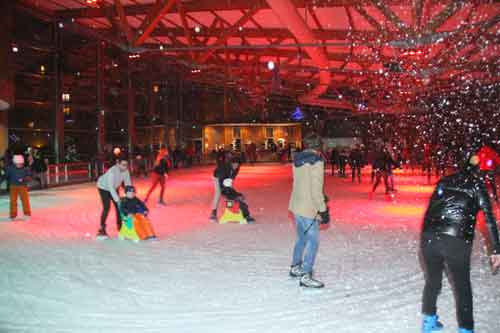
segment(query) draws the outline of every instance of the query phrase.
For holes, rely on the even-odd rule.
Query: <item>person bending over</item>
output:
[[[489,231],[492,247],[491,264],[494,273],[500,268],[500,243],[496,223],[487,191],[479,172],[479,158],[474,154],[459,172],[441,179],[438,183],[434,191],[424,218],[421,240],[421,246],[422,261],[425,279],[422,310],[423,316],[422,333],[429,333],[441,330],[443,326],[438,320],[436,302],[442,286],[443,271],[446,268],[455,290],[457,319],[459,326],[459,333],[472,333],[474,329],[473,308],[473,299],[470,275],[471,254],[476,222],[476,216],[479,210],[483,211]]]

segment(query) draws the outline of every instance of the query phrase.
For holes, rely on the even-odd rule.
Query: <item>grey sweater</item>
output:
[[[115,202],[119,202],[119,198],[117,190],[123,182],[127,186],[132,185],[129,171],[121,172],[118,166],[116,165],[109,169],[106,173],[99,177],[97,184],[97,188],[110,192]]]

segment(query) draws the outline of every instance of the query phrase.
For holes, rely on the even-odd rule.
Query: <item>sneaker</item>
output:
[[[300,281],[300,285],[301,287],[312,288],[323,288],[325,284],[320,281],[316,280],[313,278],[311,273],[307,273],[301,277]]]
[[[211,214],[209,219],[214,222],[217,222],[217,210],[212,210]]]
[[[9,221],[14,222],[16,221],[17,217],[11,217],[10,216]]]
[[[473,333],[473,330],[471,330],[463,328],[459,328],[458,331],[458,333]]]
[[[158,205],[166,206],[166,204],[163,200],[159,200],[161,201],[158,201]]]
[[[301,265],[293,265],[295,266],[291,266],[291,268],[289,274],[291,277],[295,278],[299,278],[305,275],[307,273],[302,269]]]
[[[429,333],[441,331],[443,329],[443,325],[442,323],[438,321],[438,316],[436,315],[431,315],[433,316],[428,315],[424,315],[422,325],[422,333]]]
[[[105,230],[99,230],[97,235],[96,238],[98,240],[108,240],[109,238],[109,237],[106,232]]]
[[[23,221],[28,222],[31,220],[31,216],[30,215],[26,215],[23,217]]]

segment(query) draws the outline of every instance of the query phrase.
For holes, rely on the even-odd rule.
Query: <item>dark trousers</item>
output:
[[[99,189],[98,188],[99,193],[102,203],[103,209],[101,215],[101,230],[105,231],[106,229],[106,220],[109,214],[110,207],[110,203],[112,202],[115,208],[116,214],[117,226],[118,232],[121,228],[122,222],[119,210],[118,204],[113,200],[110,192],[105,190]]]
[[[239,203],[241,211],[244,217],[246,218],[250,217],[249,207],[245,201],[241,199],[240,199],[235,200]]]
[[[473,311],[473,300],[470,276],[470,260],[472,248],[472,244],[468,243],[461,239],[443,234],[423,233],[421,241],[422,261],[425,278],[425,285],[423,293],[423,297],[422,312],[427,315],[435,315],[437,310],[436,305],[437,299],[442,287],[443,272],[445,268],[454,290],[456,301],[456,310],[459,327],[471,330],[474,328]]]
[[[354,163],[351,165],[352,175],[352,182],[354,182],[357,174],[358,183],[361,183],[361,165],[356,163]]]
[[[376,178],[375,183],[373,187],[372,192],[375,192],[381,181],[382,176],[384,180],[385,189],[386,193],[389,193],[388,179],[388,175],[386,171],[378,170],[376,170],[375,174]]]
[[[481,171],[481,175],[485,183],[489,183],[492,189],[492,194],[493,192],[494,199],[498,201],[498,198],[496,184],[496,175],[495,171],[491,170],[493,171]]]
[[[343,177],[345,176],[345,172],[346,164],[344,161],[340,161],[339,166],[339,176]]]
[[[165,176],[157,173],[153,171],[151,176],[152,178],[152,185],[149,190],[146,196],[145,201],[149,201],[148,200],[151,194],[157,186],[159,183],[160,187],[160,197],[158,201],[163,202],[165,187]]]

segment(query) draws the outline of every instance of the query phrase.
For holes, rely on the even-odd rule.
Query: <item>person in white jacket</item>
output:
[[[124,158],[120,158],[117,164],[110,168],[106,173],[99,177],[97,184],[99,194],[102,202],[103,208],[101,215],[100,228],[97,235],[97,239],[107,239],[109,238],[106,232],[106,220],[108,216],[111,202],[114,204],[116,213],[118,231],[120,230],[122,223],[118,205],[120,201],[118,190],[123,183],[127,186],[132,186],[130,174],[128,168],[128,161]]]

